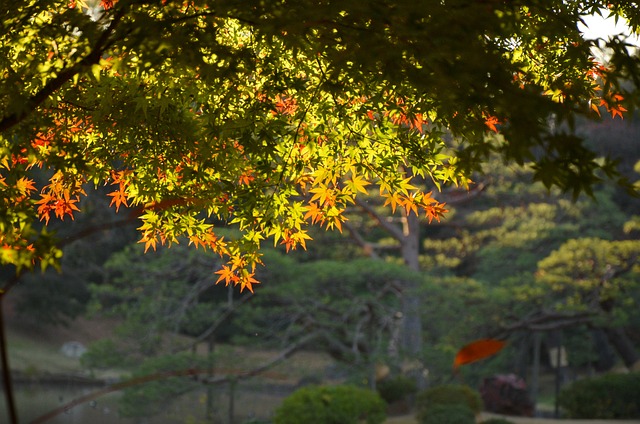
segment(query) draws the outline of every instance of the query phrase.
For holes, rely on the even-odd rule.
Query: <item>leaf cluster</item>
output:
[[[87,183],[111,186],[112,206],[140,218],[140,242],[149,250],[184,238],[223,257],[225,264],[218,272],[218,281],[253,290],[262,241],[267,238],[290,249],[307,246],[309,224],[340,230],[346,218],[344,212],[357,198],[376,188],[388,206],[438,221],[447,208],[435,195],[410,184],[409,177],[421,176],[440,188],[450,183],[467,188],[471,174],[495,151],[506,161],[532,162],[533,178],[572,193],[588,192],[604,176],[616,178],[612,160],[599,161],[574,132],[575,116],[598,117],[600,104],[614,117],[633,107],[635,97],[618,83],[621,78],[638,82],[638,61],[617,38],[609,43],[614,53],[609,66],[591,59],[592,40],[584,40],[577,25],[581,16],[603,6],[618,16],[634,16],[626,2],[505,2],[431,1],[418,5],[405,0],[364,4],[358,0],[317,2],[211,1],[85,1],[47,0],[3,4],[0,31],[0,99],[0,189],[3,199],[0,214],[0,261],[20,267],[54,263],[60,255],[45,234],[34,229],[34,221],[73,218]],[[242,234],[237,240],[219,237],[218,225],[234,225]],[[52,173],[48,183],[36,185],[28,175],[36,167]],[[499,131],[505,135],[501,143],[487,135]]]

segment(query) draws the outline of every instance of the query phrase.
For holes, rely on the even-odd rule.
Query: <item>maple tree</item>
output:
[[[536,179],[572,192],[588,191],[603,175],[616,176],[613,160],[599,160],[571,130],[576,114],[598,118],[602,111],[618,116],[635,105],[634,89],[623,89],[621,79],[637,83],[639,61],[618,37],[610,41],[611,64],[596,63],[590,50],[598,41],[584,39],[577,25],[582,15],[601,11],[628,18],[632,31],[638,28],[637,6],[630,2],[498,1],[361,2],[357,0],[281,2],[219,0],[163,1],[122,0],[116,1],[47,0],[2,4],[0,112],[0,188],[3,200],[0,216],[0,262],[18,267],[55,264],[60,254],[50,234],[38,222],[73,219],[86,191],[97,185],[111,185],[111,206],[139,219],[140,242],[149,250],[185,238],[226,258],[217,280],[252,290],[261,242],[267,238],[290,249],[307,246],[309,224],[342,230],[345,207],[370,190],[377,190],[388,207],[439,219],[447,210],[436,194],[411,184],[414,175],[432,181],[436,187],[452,183],[467,188],[470,175],[492,151],[519,163],[533,161]],[[215,225],[235,225],[243,235],[235,241],[218,236]],[[48,174],[48,181],[35,181],[35,171]],[[485,135],[498,131],[504,136],[499,142]]]

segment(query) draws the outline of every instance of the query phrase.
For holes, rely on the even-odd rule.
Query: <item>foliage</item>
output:
[[[409,396],[415,394],[417,391],[417,385],[415,380],[409,377],[402,375],[397,375],[390,377],[388,377],[376,383],[376,389],[382,398],[388,404],[405,399]]]
[[[353,366],[368,366],[374,363],[377,355],[383,354],[394,325],[393,316],[399,309],[396,282],[403,278],[421,278],[401,265],[389,264],[382,261],[362,258],[346,262],[329,260],[306,262],[296,262],[288,255],[266,250],[264,262],[266,266],[258,275],[262,281],[268,282],[251,301],[251,307],[238,312],[242,328],[262,334],[279,345],[315,334],[314,346],[318,349],[324,349],[337,359]]]
[[[60,260],[60,269],[49,269],[41,273],[36,272],[23,274],[16,289],[16,309],[22,319],[38,323],[59,324],[65,325],[86,311],[91,295],[87,282],[100,284],[106,276],[103,266],[113,251],[119,250],[128,244],[135,243],[135,223],[123,220],[108,206],[108,202],[104,197],[106,190],[102,189],[83,199],[80,205],[84,212],[70,226],[63,223],[51,223],[48,227],[62,240],[58,245],[65,254]]]
[[[20,268],[57,263],[60,253],[50,233],[39,225],[76,217],[81,200],[92,187],[108,185],[112,207],[139,219],[140,242],[149,250],[185,238],[224,257],[217,279],[252,291],[262,240],[268,238],[289,250],[307,245],[309,224],[342,229],[346,207],[371,189],[379,192],[390,209],[422,214],[428,221],[440,219],[447,207],[430,191],[412,185],[410,178],[417,175],[440,187],[450,183],[466,187],[472,174],[493,151],[509,162],[532,162],[533,178],[573,193],[588,192],[604,177],[615,177],[615,163],[608,159],[599,160],[574,132],[575,117],[621,116],[638,98],[619,83],[622,78],[637,82],[639,62],[617,37],[610,41],[611,64],[595,63],[590,49],[603,40],[584,40],[577,24],[581,16],[604,9],[612,15],[629,18],[633,29],[637,29],[636,11],[625,1],[553,2],[433,2],[419,7],[407,0],[364,7],[359,0],[299,3],[217,0],[140,2],[136,1],[43,0],[2,5],[0,71],[4,77],[0,89],[0,193],[2,197],[0,262]],[[242,234],[235,240],[219,236],[219,224],[234,225]],[[35,171],[46,173],[45,181],[36,181]],[[486,137],[499,130],[504,138]]]
[[[382,424],[386,418],[384,401],[375,392],[353,386],[319,386],[299,389],[283,401],[276,411],[274,417],[274,424],[296,424],[302,422],[316,424],[331,424],[335,423],[350,424],[364,423],[371,424]]]
[[[129,361],[127,360],[126,353],[122,351],[114,341],[110,339],[101,339],[90,344],[87,351],[82,355],[80,359],[82,366],[92,369],[99,368],[119,368],[127,366]]]
[[[627,374],[609,374],[577,381],[562,389],[558,400],[560,405],[568,414],[570,418],[593,419],[640,419],[640,399],[638,395],[640,391],[640,372]]]
[[[503,418],[489,418],[491,419],[484,420],[479,423],[481,424],[514,424],[513,422]]]
[[[561,294],[556,307],[578,310],[595,307],[599,311],[611,312],[613,305],[632,300],[626,295],[630,289],[637,286],[636,280],[640,267],[640,240],[620,240],[612,241],[593,238],[569,239],[559,248],[538,264],[537,280],[545,291]]]
[[[184,394],[202,387],[201,383],[190,378],[184,377],[173,377],[169,375],[173,371],[183,371],[189,369],[200,370],[208,368],[209,360],[204,357],[199,357],[189,353],[163,356],[148,359],[132,374],[132,378],[148,376],[157,373],[167,373],[168,377],[163,379],[134,386],[125,389],[119,403],[119,412],[122,416],[131,417],[149,417],[160,413],[171,405],[171,403]]]
[[[418,421],[421,424],[472,424],[476,422],[474,414],[469,407],[463,404],[438,404],[427,410],[419,416]]]
[[[425,341],[429,347],[425,352],[425,363],[429,364],[429,379],[434,384],[449,382],[453,363],[456,355],[463,346],[482,335],[489,334],[503,323],[502,305],[506,302],[505,293],[491,287],[483,282],[463,277],[431,277],[423,283],[418,296],[421,302],[421,314],[425,331]],[[468,384],[480,382],[481,375],[474,379],[468,373],[476,371],[477,366],[459,370]],[[510,355],[509,354],[499,355],[482,363],[483,368]],[[494,372],[500,372],[499,368]]]
[[[442,406],[461,406],[470,411],[472,417],[481,411],[483,407],[482,399],[477,391],[466,385],[452,384],[447,384],[426,389],[418,394],[416,402],[416,415],[421,423],[429,415],[434,408]]]
[[[594,193],[597,204],[581,198],[574,202],[558,192],[545,193],[541,185],[526,183],[529,170],[490,161],[481,180],[487,188],[471,202],[462,202],[451,207],[455,214],[445,225],[433,225],[424,230],[423,266],[439,277],[431,277],[424,289],[422,314],[430,349],[427,353],[430,369],[444,369],[459,347],[473,338],[515,335],[534,329],[545,331],[559,326],[570,327],[565,334],[575,348],[568,351],[571,365],[589,362],[588,355],[602,353],[601,348],[593,349],[591,337],[572,337],[577,326],[589,323],[599,326],[625,326],[630,330],[638,315],[634,305],[638,296],[634,248],[637,244],[636,235],[622,230],[626,217],[620,207],[628,198],[613,193],[610,187],[602,186]],[[482,374],[502,373],[507,368],[518,374],[527,356],[521,343],[529,343],[525,337],[510,337],[510,353],[463,371],[466,383],[478,383]],[[578,276],[571,269],[582,264],[586,270],[591,262],[593,266],[591,276]],[[608,266],[610,279],[599,284]],[[551,289],[551,280],[564,281],[555,289]],[[437,371],[431,374],[438,381],[442,381]]]
[[[104,265],[105,276],[103,282],[89,286],[92,294],[91,311],[94,316],[119,317],[119,324],[115,332],[120,344],[124,345],[131,358],[157,354],[172,342],[165,335],[187,334],[197,337],[210,329],[229,305],[226,288],[214,286],[213,270],[216,259],[206,252],[190,249],[182,244],[169,248],[163,247],[152,253],[144,254],[140,245],[132,245],[111,255]],[[222,338],[225,334],[216,334]],[[180,347],[173,344],[172,348]]]

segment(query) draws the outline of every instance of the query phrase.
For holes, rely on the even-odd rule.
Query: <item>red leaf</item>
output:
[[[117,0],[101,0],[100,5],[106,10],[110,9],[113,7]]]
[[[454,370],[458,370],[459,366],[475,362],[493,355],[503,349],[506,344],[504,341],[492,339],[479,339],[461,348],[456,355],[453,365]]]

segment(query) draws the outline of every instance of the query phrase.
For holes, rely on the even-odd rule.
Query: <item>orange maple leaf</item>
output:
[[[504,348],[507,342],[494,339],[479,339],[461,348],[457,353],[454,360],[453,366],[454,372],[462,365],[472,363],[496,354]]]
[[[111,197],[112,197],[111,201],[109,205],[110,207],[115,204],[117,213],[121,204],[128,208],[127,197],[124,186],[121,182],[120,184],[119,190],[106,194]]]
[[[615,118],[616,116],[620,116],[621,119],[624,119],[623,114],[623,112],[625,112],[628,110],[622,106],[618,105],[610,108],[610,111],[612,115],[612,118],[616,119]]]
[[[324,222],[324,213],[317,203],[313,202],[310,202],[307,207],[307,211],[304,217],[305,220],[310,218],[312,224],[319,222]]]
[[[497,129],[496,125],[499,125],[501,123],[496,116],[485,116],[485,124],[489,129],[490,130],[496,133],[498,133],[498,129]]]
[[[216,284],[224,280],[226,287],[231,283],[235,284],[239,279],[235,271],[230,267],[226,265],[222,265],[221,269],[215,272],[220,277],[216,280]]]
[[[625,98],[621,94],[617,93],[612,95],[610,100],[601,99],[600,104],[601,106],[605,106],[608,112],[610,112],[614,120],[616,116],[620,116],[620,118],[624,120],[623,113],[628,110],[619,103]]]
[[[249,185],[251,182],[255,180],[255,176],[253,176],[253,172],[249,169],[245,170],[239,178],[239,184],[242,185]]]
[[[254,273],[248,273],[239,279],[240,289],[241,293],[245,288],[247,289],[252,293],[254,293],[252,285],[257,284],[261,283],[254,278]]]
[[[40,217],[40,221],[44,220],[46,225],[48,225],[50,218],[50,213],[53,208],[52,208],[51,204],[55,202],[54,197],[49,194],[41,194],[41,199],[35,203],[39,205],[37,211]]]
[[[65,215],[69,215],[73,221],[74,218],[73,212],[81,210],[75,205],[79,200],[77,197],[72,199],[70,195],[68,190],[65,190],[62,198],[59,197],[54,204],[54,208],[55,214],[58,218],[63,219]]]
[[[145,247],[144,252],[146,253],[151,246],[155,252],[157,248],[157,240],[158,242],[156,235],[150,232],[145,232],[142,237],[138,242],[139,243],[144,243]]]
[[[118,0],[101,0],[100,3],[101,6],[106,10],[111,9],[117,1]]]

